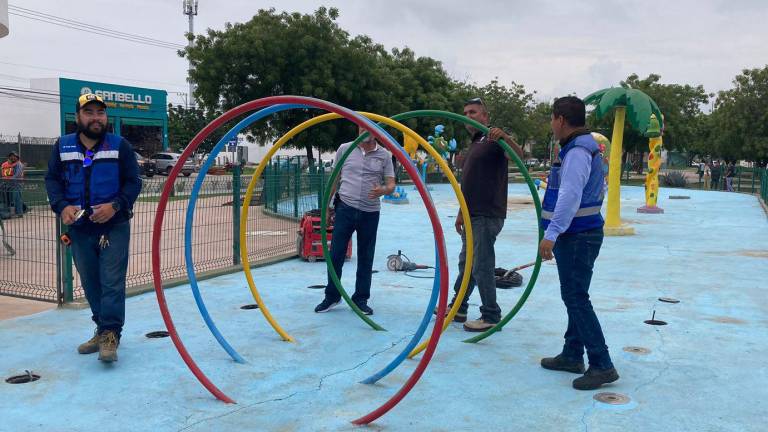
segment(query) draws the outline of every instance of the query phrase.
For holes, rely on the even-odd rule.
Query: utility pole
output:
[[[183,0],[183,14],[188,16],[189,24],[189,31],[188,48],[192,47],[194,32],[194,16],[196,16],[198,12],[198,0]],[[189,63],[187,80],[189,80],[188,108],[194,108],[194,100],[193,95],[194,85],[191,79],[191,71],[192,67],[190,58]]]

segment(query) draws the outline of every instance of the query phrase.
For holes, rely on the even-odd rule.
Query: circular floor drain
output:
[[[669,199],[690,199],[690,196],[680,195],[673,195],[669,196]]]
[[[652,351],[651,350],[646,348],[634,346],[628,346],[623,348],[624,351],[636,354],[640,354],[643,355],[648,354]]]
[[[661,326],[666,325],[667,325],[667,322],[665,321],[652,319],[650,320],[645,320],[644,323],[651,325]]]
[[[602,392],[594,395],[593,398],[597,401],[608,404],[615,405],[622,405],[626,404],[630,402],[630,398],[622,394],[611,392]]]
[[[675,304],[680,302],[681,301],[673,298],[665,297],[661,297],[657,299],[662,302]]]
[[[319,284],[315,285],[311,285],[306,288],[313,289],[322,289],[326,287],[327,286],[322,284]]]
[[[161,338],[168,337],[169,335],[170,334],[166,331],[152,331],[154,332],[150,332],[145,335],[148,338]]]
[[[22,384],[36,381],[40,379],[40,375],[35,374],[29,371],[25,371],[26,374],[9,377],[5,381],[10,384]]]
[[[240,307],[240,309],[246,310],[257,309],[259,308],[258,304],[248,304]]]

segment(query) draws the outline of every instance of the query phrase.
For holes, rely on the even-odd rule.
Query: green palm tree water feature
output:
[[[605,227],[605,236],[634,235],[634,228],[621,223],[620,210],[620,183],[623,136],[625,120],[629,120],[629,124],[633,129],[646,136],[651,128],[651,115],[655,114],[657,119],[662,119],[661,113],[656,103],[645,93],[636,89],[620,87],[614,87],[600,90],[589,95],[584,99],[585,105],[595,105],[595,113],[599,120],[613,110],[615,115],[611,144],[609,167],[608,196]]]

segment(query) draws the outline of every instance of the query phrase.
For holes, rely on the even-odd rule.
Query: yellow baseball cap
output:
[[[81,108],[90,103],[95,103],[99,104],[106,109],[107,105],[106,104],[101,97],[95,94],[91,93],[87,93],[80,96],[76,104],[76,111],[79,111]]]

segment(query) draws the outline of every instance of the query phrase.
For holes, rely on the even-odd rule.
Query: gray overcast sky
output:
[[[339,25],[354,35],[365,33],[388,48],[410,46],[417,54],[438,58],[453,77],[483,84],[497,76],[502,83],[517,82],[547,98],[572,92],[582,96],[596,89],[614,85],[631,73],[660,73],[664,82],[703,84],[708,92],[729,88],[732,78],[743,69],[768,65],[768,0],[691,0],[660,2],[621,1],[617,0],[557,1],[486,0],[473,2],[449,0],[385,0],[282,1],[200,0],[195,32],[210,28],[221,29],[226,22],[245,22],[260,8],[274,7],[278,10],[310,12],[323,4],[340,9]],[[10,35],[0,40],[0,85],[27,87],[22,78],[60,76],[166,89],[170,92],[185,91],[186,62],[172,50],[136,44],[50,25],[11,15]],[[11,0],[9,4],[122,31],[182,44],[188,24],[181,10],[181,0],[69,0]],[[61,72],[13,65],[8,63],[29,65],[71,72]],[[170,93],[170,101],[177,103],[182,99]],[[0,105],[11,103],[8,99],[0,98]]]

